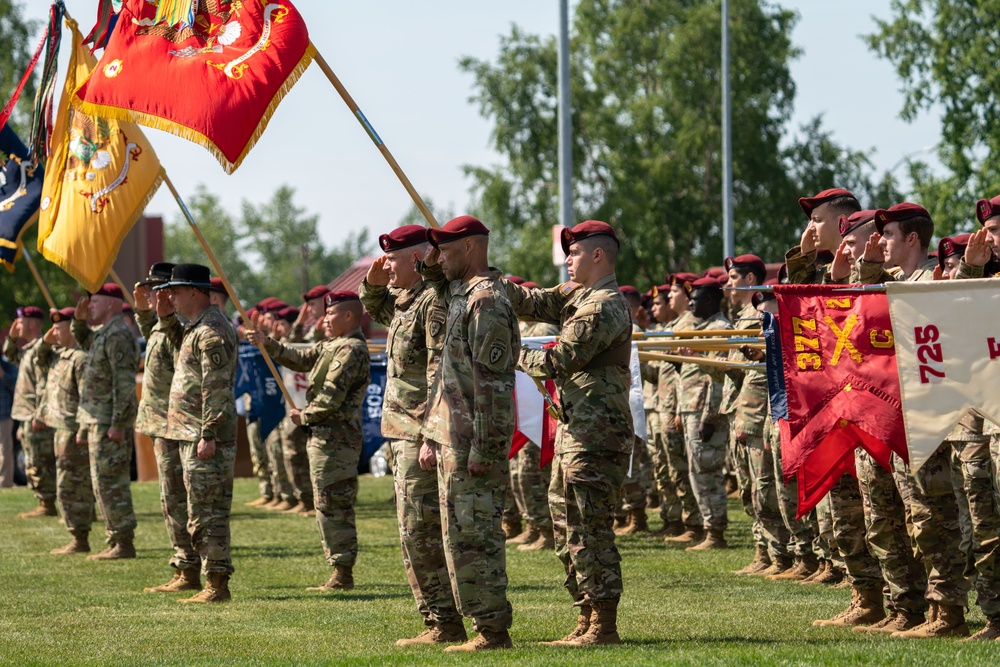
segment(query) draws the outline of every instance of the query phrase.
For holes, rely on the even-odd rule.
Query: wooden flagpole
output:
[[[218,276],[222,281],[227,293],[243,319],[245,326],[251,328],[251,322],[245,311],[241,302],[232,287],[225,273],[189,210],[177,191],[169,177],[164,170],[163,181],[171,192],[195,235],[205,251]],[[291,395],[273,361],[265,349],[260,347],[262,356],[282,392],[289,410],[295,407]]]
[[[29,253],[26,248],[22,248],[22,251],[24,259],[39,287],[43,294],[43,296],[51,309],[56,311],[56,306],[50,293]]]
[[[314,60],[332,84],[388,163],[418,208],[432,228],[439,228],[440,224],[426,205],[376,131],[327,62],[313,44],[315,52]]]

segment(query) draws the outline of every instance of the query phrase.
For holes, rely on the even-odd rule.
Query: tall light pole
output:
[[[574,212],[573,205],[571,108],[570,85],[569,5],[568,0],[560,0],[558,67],[557,81],[558,85],[558,96],[557,113],[559,152],[558,160],[559,198],[559,220],[562,225],[572,228]],[[568,270],[564,263],[560,270],[562,282],[568,281]]]
[[[730,72],[729,33],[729,0],[721,0],[722,25],[721,29],[722,37],[721,57],[722,65],[721,77],[722,93],[722,181],[723,221],[723,258],[734,255],[733,191],[732,150],[732,132]]]

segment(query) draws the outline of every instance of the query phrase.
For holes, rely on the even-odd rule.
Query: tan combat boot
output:
[[[771,564],[771,558],[765,546],[757,544],[755,548],[755,555],[753,560],[743,568],[732,572],[734,575],[744,576],[757,574],[767,569]]]
[[[403,638],[396,641],[396,646],[401,647],[453,643],[467,641],[467,634],[464,625],[461,620],[452,622],[435,624],[425,630],[415,638]]]
[[[696,545],[687,547],[685,551],[700,551],[709,550],[728,549],[728,544],[725,539],[723,530],[709,530],[704,540]]]
[[[73,538],[70,543],[63,547],[51,550],[50,555],[69,555],[90,552],[89,539],[88,540],[89,533],[73,534]]]
[[[192,590],[196,591],[201,590],[200,574],[197,569],[188,569],[184,570],[176,569],[173,578],[167,583],[158,586],[143,588],[144,592],[149,593],[168,593]]]
[[[579,612],[576,627],[566,636],[559,640],[548,642],[541,642],[540,645],[556,646],[560,646],[573,641],[582,636],[589,630],[592,614],[592,607],[588,604],[582,604],[579,608]]]
[[[290,501],[291,507],[283,511],[283,513],[296,514],[303,510],[304,506],[301,502],[294,500]]]
[[[866,634],[892,634],[896,632],[902,632],[915,628],[925,622],[924,614],[920,613],[901,611],[894,611],[884,618],[883,620],[871,625],[860,625],[852,627],[852,632]]]
[[[30,511],[18,514],[18,518],[27,519],[58,516],[54,500],[40,500],[38,506],[34,509]]]
[[[858,625],[872,625],[884,619],[886,615],[883,606],[883,598],[882,591],[877,588],[870,588],[860,589],[854,588],[854,595],[855,601],[852,608],[821,625],[828,627],[852,627]]]
[[[520,551],[550,551],[554,549],[554,540],[553,529],[541,529],[538,534],[538,538],[533,542],[521,545],[516,548]]]
[[[629,511],[627,524],[615,531],[615,535],[630,535],[649,531],[648,525],[648,521],[645,509],[635,509]]]
[[[597,600],[591,601],[592,613],[588,630],[582,635],[574,639],[563,642],[559,645],[576,647],[620,644],[621,640],[617,631],[617,614],[618,600]]]
[[[253,501],[245,503],[245,506],[250,507],[261,507],[268,504],[272,502],[273,499],[261,496]]]
[[[762,576],[768,579],[772,576],[786,572],[794,566],[794,562],[793,559],[786,555],[780,555],[773,559],[772,560],[770,566],[755,575],[758,576]]]
[[[114,543],[99,553],[88,556],[88,560],[104,560],[127,559],[132,559],[136,558],[136,552],[132,540],[121,540]]]
[[[322,585],[314,587],[308,587],[307,590],[314,591],[330,591],[335,590],[348,591],[354,589],[354,583],[352,570],[352,566],[340,565],[334,566],[334,572],[330,579]]]
[[[507,631],[495,632],[484,629],[480,634],[462,644],[444,648],[445,652],[475,652],[480,651],[512,648],[512,641]]]
[[[664,522],[661,528],[651,533],[653,536],[664,537],[672,537],[680,535],[685,531],[682,521],[670,521],[668,522]]]
[[[852,612],[857,604],[859,595],[859,590],[852,587],[852,594],[851,601],[848,607],[829,619],[817,619],[813,621],[812,625],[818,627],[824,627]]]
[[[907,631],[896,632],[891,635],[897,638],[932,638],[969,637],[969,631],[964,614],[964,607],[955,605],[945,605],[937,602],[933,619]]]
[[[1000,636],[1000,619],[988,619],[985,626],[981,630],[970,636],[960,641],[964,642],[987,641],[997,640]]]
[[[221,573],[209,573],[207,577],[205,588],[191,598],[177,600],[178,603],[216,603],[229,601],[232,598],[228,586],[229,575]]]
[[[280,500],[278,503],[267,508],[273,511],[278,512],[284,512],[291,509],[298,504],[288,500]]]
[[[676,536],[664,538],[664,542],[668,544],[675,544],[680,545],[692,543],[697,544],[703,541],[706,535],[703,530],[689,528],[681,534]]]
[[[809,583],[811,584],[835,586],[840,584],[846,581],[843,573],[839,570],[829,561],[825,561],[826,565],[824,572],[815,576]]]
[[[276,496],[261,505],[262,510],[263,509],[271,510],[278,505],[283,502],[280,497]]]
[[[823,575],[828,567],[828,561],[824,560],[819,560],[817,570],[801,581],[799,583],[803,585],[811,585],[815,583],[816,578]]]
[[[522,532],[522,523],[520,519],[521,518],[513,519],[504,518],[502,522],[502,529],[504,532],[507,539],[520,535]]]
[[[801,581],[812,575],[818,568],[818,564],[814,556],[808,557],[797,557],[795,560],[795,565],[790,569],[778,574],[768,576],[768,580],[781,581]]]
[[[516,545],[529,544],[537,540],[539,535],[538,531],[533,524],[529,523],[522,532],[506,540],[505,545]]]

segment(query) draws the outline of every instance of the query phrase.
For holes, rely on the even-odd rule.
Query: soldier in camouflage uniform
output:
[[[165,291],[176,313],[189,323],[183,326],[158,299],[157,308],[161,318],[159,324],[173,349],[177,350],[169,396],[166,438],[179,443],[187,498],[189,534],[207,581],[203,589],[190,598],[177,600],[181,603],[223,603],[231,598],[228,582],[234,570],[230,554],[230,525],[237,429],[234,388],[237,362],[237,337],[235,329],[218,307],[210,303],[210,275],[207,267],[196,264],[179,264],[172,268],[170,281],[157,286],[155,292]]]
[[[135,558],[135,550],[133,541],[136,518],[133,509],[130,485],[130,466],[132,452],[126,432],[133,429],[137,408],[135,383],[139,360],[138,344],[122,317],[123,292],[115,283],[106,283],[93,296],[82,298],[77,306],[72,325],[72,333],[81,347],[88,354],[86,368],[80,390],[79,425],[86,430],[94,492],[105,520],[108,548],[87,558],[95,560]]]
[[[443,352],[429,394],[423,437],[435,446],[445,555],[452,590],[459,612],[472,619],[477,636],[463,644],[449,647],[445,651],[467,652],[511,647],[512,609],[506,594],[507,584],[505,538],[501,524],[509,476],[508,455],[514,428],[515,355],[520,341],[516,317],[498,272],[488,267],[488,230],[478,219],[461,215],[439,229],[428,230],[428,240],[434,247],[421,267],[422,274],[435,288],[448,309]]]
[[[295,424],[287,415],[279,426],[282,457],[287,477],[293,486],[294,496],[291,501],[292,507],[284,511],[307,516],[315,516],[314,501],[307,450],[308,434],[306,429]],[[296,336],[294,324],[302,311],[293,307],[287,307],[278,311],[273,337],[283,343],[304,343],[306,339]]]
[[[161,508],[173,552],[168,563],[175,573],[166,584],[144,588],[145,592],[177,592],[189,590],[201,590],[200,571],[200,559],[187,528],[188,514],[187,491],[184,483],[180,441],[166,438],[171,385],[174,373],[174,361],[177,351],[169,334],[173,328],[177,318],[166,291],[152,292],[152,287],[170,281],[173,263],[156,263],[151,266],[148,277],[136,285],[134,293],[137,323],[146,342],[143,388],[136,421],[136,429],[150,437],[153,442],[159,478]]]
[[[75,309],[71,307],[50,313],[53,325],[39,344],[37,351],[38,370],[46,373],[45,394],[42,413],[44,423],[54,431],[54,446],[57,470],[56,483],[57,497],[64,523],[73,538],[69,545],[50,551],[54,555],[65,555],[90,552],[88,537],[95,516],[93,488],[90,473],[89,455],[86,443],[79,444],[77,440],[78,424],[79,386],[84,374],[87,354],[78,348],[70,330],[70,325]]]
[[[25,471],[29,487],[40,503],[34,510],[20,514],[19,518],[33,518],[49,516],[56,516],[56,465],[53,440],[54,432],[44,424],[41,416],[46,382],[45,374],[37,370],[37,349],[41,339],[41,324],[44,314],[40,308],[29,306],[18,309],[17,318],[5,342],[4,354],[13,363],[19,366],[11,413],[11,418],[20,422],[19,434],[25,457]]]
[[[691,483],[703,520],[705,539],[686,549],[697,551],[728,548],[724,535],[728,522],[725,475],[724,469],[728,447],[728,420],[719,413],[722,395],[723,373],[717,369],[692,363],[681,364],[679,375],[679,414],[685,435]],[[723,294],[722,285],[715,278],[702,278],[692,283],[690,310],[693,317],[689,330],[709,330],[731,329],[732,325],[720,311]],[[678,352],[688,357],[696,353],[691,349],[680,348]],[[721,358],[719,353],[709,353],[710,357]]]
[[[290,418],[296,425],[308,427],[310,431],[308,451],[317,519],[327,563],[335,569],[328,582],[307,590],[350,590],[354,588],[353,570],[358,550],[354,505],[358,490],[358,469],[363,443],[361,428],[361,408],[370,381],[368,348],[361,328],[362,306],[357,294],[352,292],[330,292],[325,297],[327,339],[305,350],[291,348],[256,330],[247,335],[250,341],[263,349],[279,363],[295,371],[309,373],[305,408],[290,410]]]
[[[649,531],[646,511],[647,503],[647,490],[652,482],[652,473],[650,460],[645,441],[635,435],[633,442],[630,464],[630,474],[626,476],[621,492],[621,502],[616,512],[614,531],[616,535],[628,535]],[[620,291],[625,298],[629,308],[633,333],[641,333],[642,329],[637,322],[637,318],[642,308],[642,301],[637,289],[630,285],[620,286]],[[651,410],[654,406],[652,391],[647,391],[645,381],[643,388],[644,410],[648,403]],[[649,438],[653,437],[647,424],[647,433]]]
[[[516,545],[519,551],[547,551],[554,548],[554,539],[552,518],[549,506],[548,493],[552,470],[552,462],[541,467],[541,443],[529,443],[524,445],[511,462],[511,485],[517,506],[526,522],[525,531],[506,542]],[[556,337],[559,332],[558,327],[550,323],[534,321],[520,317],[519,328],[522,339],[532,337]],[[527,289],[539,289],[538,284],[529,281],[522,284]]]
[[[263,447],[266,454],[268,468],[270,475],[270,484],[273,494],[272,502],[262,505],[265,509],[282,512],[294,509],[297,503],[294,485],[286,467],[281,435],[282,425],[278,424],[263,441]],[[258,329],[280,340],[286,333],[286,326],[279,321],[278,313],[288,305],[272,296],[259,301],[256,308],[261,316],[256,320]]]
[[[374,261],[360,289],[360,299],[373,320],[386,326],[387,380],[382,413],[382,433],[392,449],[396,505],[404,568],[426,629],[416,637],[397,640],[397,646],[436,644],[467,640],[466,632],[452,595],[451,582],[441,574],[447,570],[444,550],[434,448],[422,441],[420,433],[426,412],[428,387],[437,367],[443,345],[447,313],[443,303],[417,272],[416,263],[427,251],[426,229],[419,225],[406,225],[379,237],[379,244],[386,254]]]
[[[628,467],[635,436],[629,403],[631,338],[632,328],[629,306],[618,289],[614,268],[620,244],[612,227],[603,222],[586,221],[562,232],[562,244],[573,281],[549,290],[517,290],[514,302],[518,313],[561,325],[560,337],[556,346],[541,350],[522,349],[518,366],[531,377],[556,380],[563,417],[556,434],[556,455],[549,495],[555,529],[556,551],[567,573],[565,585],[579,611],[576,629],[553,645],[578,646],[620,643],[617,627],[617,610],[623,587],[619,553],[612,528],[613,513]]]

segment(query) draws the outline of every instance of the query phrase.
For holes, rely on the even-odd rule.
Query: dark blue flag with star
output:
[[[14,263],[21,250],[21,237],[25,229],[35,222],[39,212],[44,175],[43,168],[29,158],[29,150],[9,125],[5,125],[0,131],[0,209],[0,263],[10,271],[14,271]]]
[[[776,422],[780,419],[788,420],[788,400],[783,368],[782,354],[776,317],[768,312],[763,312],[762,331],[765,339],[766,353],[766,375],[768,383],[771,416],[772,422]]]

